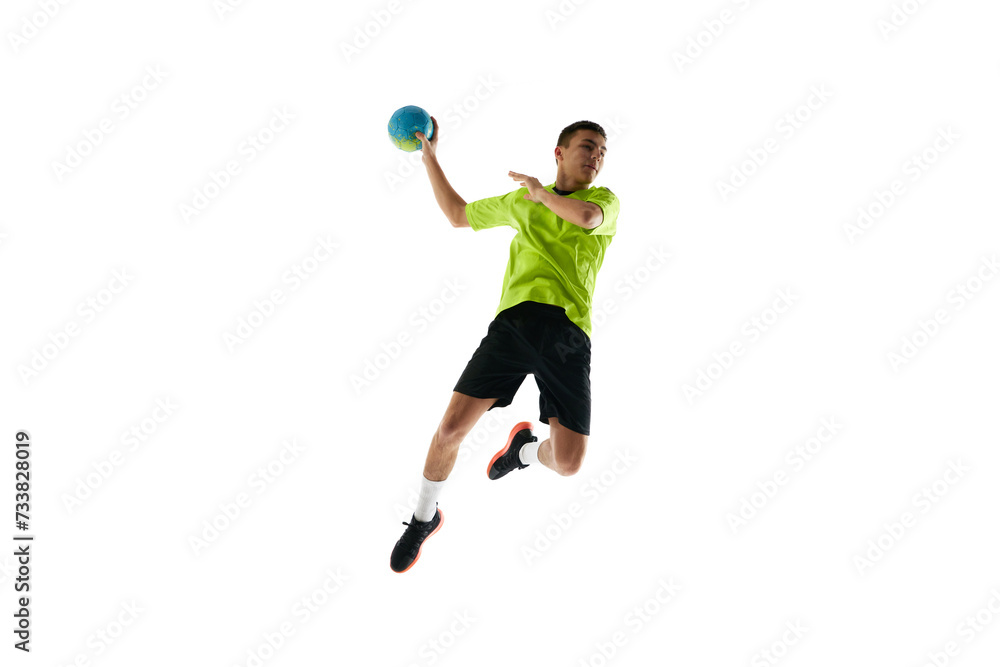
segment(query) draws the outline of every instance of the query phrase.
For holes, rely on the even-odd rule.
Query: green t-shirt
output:
[[[497,313],[527,300],[563,307],[569,319],[591,337],[591,313],[596,277],[616,229],[619,206],[618,198],[606,187],[594,187],[569,193],[566,197],[596,203],[603,210],[603,222],[595,229],[586,229],[559,217],[544,205],[524,199],[528,188],[522,187],[504,195],[478,200],[466,205],[466,214],[471,228],[476,231],[508,224],[517,231],[511,243],[509,260],[504,278],[501,299]],[[552,193],[554,183],[544,188]]]

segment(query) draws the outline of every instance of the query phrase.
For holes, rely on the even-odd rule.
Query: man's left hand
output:
[[[515,180],[519,182],[522,187],[527,187],[528,193],[524,195],[524,199],[532,201],[536,203],[541,203],[541,193],[545,192],[544,187],[538,179],[527,175],[511,171],[507,174]]]

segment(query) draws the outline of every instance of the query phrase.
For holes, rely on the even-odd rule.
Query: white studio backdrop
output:
[[[2,665],[699,665],[993,665],[1000,654],[997,398],[1000,247],[996,199],[1000,6],[989,2],[725,0],[662,4],[604,0],[486,4],[421,0],[340,3],[213,0],[160,3],[13,0],[2,11],[0,139],[1,499]],[[512,406],[488,413],[465,443],[440,500],[447,524],[403,576],[389,571],[389,554],[409,518],[427,447],[458,377],[496,312],[512,229],[453,230],[436,205],[419,156],[398,152],[385,136],[390,113],[407,103],[423,106],[441,122],[440,163],[467,201],[509,192],[508,169],[554,181],[553,147],[560,128],[583,118],[601,123],[609,134],[607,162],[599,180],[622,200],[618,230],[598,279],[594,311],[592,433],[583,470],[566,479],[539,467],[490,483],[484,469],[516,421],[538,421],[537,388],[528,377]],[[19,564],[20,533],[30,534],[30,654],[16,649]],[[30,528],[15,525],[17,432],[30,434]]]

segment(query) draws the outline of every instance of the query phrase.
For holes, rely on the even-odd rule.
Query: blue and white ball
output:
[[[388,124],[388,128],[390,139],[397,147],[405,151],[410,152],[422,149],[422,143],[415,137],[415,132],[420,131],[429,139],[433,137],[433,123],[430,116],[425,110],[417,106],[409,105],[401,108],[392,114]]]

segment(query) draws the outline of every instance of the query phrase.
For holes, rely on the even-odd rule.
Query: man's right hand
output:
[[[419,131],[415,132],[416,138],[421,141],[422,147],[422,152],[424,157],[436,157],[436,149],[439,136],[439,129],[438,124],[435,118],[431,116],[432,123],[433,123],[432,137],[429,141],[425,136],[424,133]]]
[[[461,198],[447,180],[440,165],[436,159],[436,150],[439,137],[439,127],[435,118],[431,117],[433,126],[432,139],[428,140],[422,132],[415,132],[415,136],[422,142],[422,160],[426,168],[434,193],[437,202],[443,212],[454,227],[470,227],[465,210],[466,204],[465,200]]]

